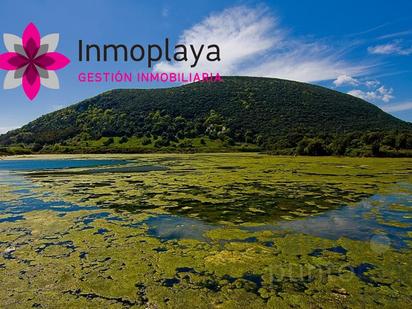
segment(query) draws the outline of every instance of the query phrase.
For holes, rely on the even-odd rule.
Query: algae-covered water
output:
[[[234,154],[170,154],[91,156],[31,156],[0,160],[0,308],[39,308],[270,308],[412,308],[412,159],[312,157],[286,157],[238,153]]]

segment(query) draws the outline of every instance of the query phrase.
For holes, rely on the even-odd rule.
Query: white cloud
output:
[[[368,96],[367,93],[359,89],[356,89],[349,91],[348,94],[365,100],[369,99],[366,97]]]
[[[365,82],[365,85],[369,88],[374,88],[379,86],[380,84],[380,82],[376,80],[369,80]]]
[[[368,47],[368,51],[373,54],[389,54],[396,53],[398,49],[398,47],[397,45],[392,43],[388,43],[388,44],[379,45]]]
[[[380,37],[377,38],[379,39],[386,39],[398,37],[402,36],[406,36],[412,34],[412,30],[405,30],[407,31],[402,31],[394,33],[392,33],[380,36]]]
[[[7,133],[7,132],[18,128],[18,126],[12,126],[8,127],[0,127],[0,134],[2,134]]]
[[[336,87],[347,86],[347,85],[356,86],[365,86],[368,88],[377,88],[380,84],[381,83],[377,80],[370,80],[362,81],[351,76],[347,75],[339,75],[333,82]]]
[[[348,75],[344,75],[346,74],[342,75],[339,75],[335,81],[333,83],[338,87],[345,85],[350,85],[354,86],[359,85],[359,81],[356,79]]]
[[[294,38],[286,31],[280,28],[277,18],[272,15],[265,9],[260,8],[254,9],[244,6],[225,9],[223,12],[213,14],[191,28],[184,31],[180,38],[179,43],[185,44],[202,45],[216,44],[220,47],[221,55],[221,62],[209,62],[203,57],[195,68],[190,67],[191,61],[174,63],[160,62],[155,67],[155,71],[162,72],[217,72],[222,75],[244,75],[282,78],[308,82],[334,79],[338,76],[344,74],[354,76],[366,73],[371,67],[363,65],[354,65],[340,59],[343,50],[337,50],[318,42],[309,42]]]
[[[162,62],[156,65],[156,70],[169,72],[178,70],[183,72],[193,71],[204,72],[202,71],[218,72],[222,74],[233,74],[242,62],[256,55],[261,54],[269,48],[275,45],[280,39],[280,34],[272,36],[269,34],[276,21],[270,17],[265,16],[265,11],[261,10],[250,10],[245,7],[238,7],[226,10],[219,14],[210,16],[200,23],[183,32],[179,42],[182,44],[192,44],[195,46],[217,44],[220,48],[222,61],[218,62],[210,62],[202,58],[195,69],[190,68],[190,62],[181,62],[170,64],[166,62]]]
[[[351,86],[356,86],[359,88],[348,91],[348,94],[358,97],[365,100],[374,102],[379,101],[388,102],[394,98],[392,88],[387,88],[381,84],[378,80],[369,80],[363,81],[352,77],[348,75],[340,75],[337,79],[333,81],[334,85],[338,87],[350,85]]]
[[[393,90],[392,88],[388,89],[383,86],[382,86],[377,89],[378,97],[380,99],[385,102],[388,102],[395,97],[391,94],[393,94]]]
[[[56,111],[64,108],[66,106],[61,104],[59,105],[52,105],[51,107],[51,111]]]
[[[403,103],[391,105],[383,107],[382,108],[384,111],[389,112],[396,112],[408,110],[412,109],[412,102],[406,102],[408,103]]]
[[[363,91],[359,89],[355,89],[348,92],[350,95],[363,99],[367,101],[382,101],[387,103],[388,102],[395,97],[391,94],[393,93],[393,89],[392,88],[388,89],[383,86],[382,86],[377,89],[372,91]]]
[[[393,54],[398,55],[408,55],[412,54],[412,47],[405,47],[401,46],[400,41],[396,41],[389,43],[380,45],[372,46],[368,47],[368,52],[372,54],[389,55]]]

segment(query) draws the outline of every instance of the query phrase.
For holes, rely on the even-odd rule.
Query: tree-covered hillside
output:
[[[0,144],[8,153],[29,152],[123,152],[265,150],[277,153],[320,155],[328,154],[365,155],[406,155],[412,147],[412,125],[387,114],[375,106],[360,99],[318,86],[279,79],[240,77],[224,77],[222,83],[196,83],[168,89],[147,89],[113,90],[41,117],[19,129],[0,136]]]

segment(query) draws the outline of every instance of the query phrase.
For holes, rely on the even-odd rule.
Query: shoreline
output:
[[[294,155],[287,155],[258,152],[196,152],[192,153],[188,152],[169,152],[165,153],[161,152],[154,152],[150,153],[70,153],[64,154],[62,153],[32,154],[0,155],[0,160],[23,160],[28,158],[33,159],[69,159],[73,158],[88,159],[96,159],[101,160],[122,157],[130,157],[165,156],[208,156],[215,156],[236,155],[244,157],[253,156],[263,156],[285,158],[309,158],[316,159],[321,158],[326,160],[331,159],[340,159],[344,160],[349,159],[412,159],[412,157],[384,157],[362,156],[335,156],[331,155],[327,156],[316,156]]]

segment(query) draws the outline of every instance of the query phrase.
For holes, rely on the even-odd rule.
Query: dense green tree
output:
[[[412,155],[412,125],[388,115],[375,106],[357,98],[317,86],[284,80],[264,78],[226,77],[223,83],[196,83],[170,89],[132,90],[113,90],[89,99],[64,109],[45,115],[21,128],[0,136],[0,146],[32,151],[34,144],[43,145],[38,151],[47,152],[80,151],[112,151],[110,139],[121,142],[116,149],[128,151],[157,151],[164,147],[168,149],[188,140],[192,140],[193,149],[199,148],[197,139],[201,138],[202,152],[207,146],[214,150],[234,149],[247,150],[252,149],[282,154],[322,155],[326,154],[343,155]],[[129,149],[132,137],[140,139],[140,144]],[[205,144],[209,137],[214,141]],[[103,138],[104,143],[95,143]],[[377,148],[379,144],[379,152],[372,150]],[[156,148],[151,147],[156,141]]]

